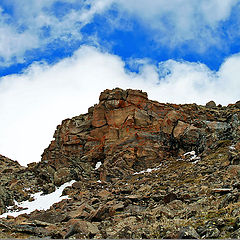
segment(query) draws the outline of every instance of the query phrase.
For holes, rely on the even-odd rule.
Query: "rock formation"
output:
[[[54,205],[48,210],[42,211],[37,210],[28,215],[24,214],[15,218],[9,217],[0,219],[1,238],[9,237],[14,238],[42,237],[61,238],[164,238],[240,238],[240,129],[240,109],[237,103],[224,107],[211,103],[201,106],[194,104],[165,104],[149,100],[146,93],[138,90],[124,90],[118,88],[102,92],[98,104],[89,108],[88,113],[64,120],[57,128],[54,134],[54,139],[42,154],[42,160],[38,163],[32,163],[25,167],[0,155],[1,166],[0,171],[0,214],[8,211],[8,206],[18,207],[14,203],[31,199],[31,194],[41,191],[45,194],[54,192],[55,188],[71,180],[77,180],[72,186],[65,189],[63,193],[70,197]]]

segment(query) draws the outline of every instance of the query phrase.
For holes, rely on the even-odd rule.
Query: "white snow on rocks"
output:
[[[184,159],[185,160],[189,161],[193,163],[197,163],[200,159],[201,158],[197,156],[195,151],[189,151],[191,152],[186,152],[184,155],[183,153]],[[183,160],[182,158],[181,160]]]
[[[237,149],[234,147],[236,146],[233,145],[229,146],[229,150],[233,150],[233,151]]]
[[[102,164],[100,161],[96,163],[95,170],[97,170]]]
[[[152,168],[145,169],[147,170],[141,170],[143,171],[133,173],[133,175],[141,174],[146,173],[151,173],[153,171],[159,170],[161,166],[160,164],[158,167],[154,168],[150,169]]]
[[[34,199],[34,200],[30,202],[28,201],[24,201],[19,203],[15,201],[15,204],[19,207],[23,208],[23,210],[19,211],[13,211],[11,206],[8,209],[9,211],[1,215],[0,214],[0,218],[7,217],[8,215],[11,216],[16,217],[22,214],[28,214],[36,210],[45,210],[49,209],[52,205],[61,201],[64,199],[69,199],[68,196],[61,196],[63,191],[66,187],[71,186],[75,181],[76,180],[72,180],[72,181],[65,183],[55,190],[55,192],[49,194],[43,195],[42,196],[42,192],[39,192],[31,195]]]

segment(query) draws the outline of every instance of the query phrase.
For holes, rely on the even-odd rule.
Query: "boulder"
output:
[[[68,221],[67,226],[69,226],[69,231],[68,229],[67,233],[64,238],[68,238],[72,236],[73,235],[78,234],[78,238],[93,238],[99,231],[98,227],[94,224],[87,221],[83,221],[78,219],[72,219]]]
[[[187,227],[185,227],[180,230],[178,234],[177,238],[182,239],[200,239],[200,236],[199,235],[193,227],[189,226]]]
[[[240,101],[237,101],[235,104],[236,107],[239,108],[240,108]]]
[[[212,108],[216,107],[216,103],[214,101],[210,101],[206,103],[206,107],[208,108]]]

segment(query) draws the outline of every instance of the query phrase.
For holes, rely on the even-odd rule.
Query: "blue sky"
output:
[[[192,103],[205,104],[209,99],[225,105],[240,100],[239,92],[240,82],[240,0],[131,0],[11,0],[1,0],[0,5],[0,107],[1,114],[0,123],[0,130],[2,137],[0,141],[0,153],[17,160],[24,164],[33,161],[38,161],[43,150],[48,144],[52,137],[56,125],[60,123],[62,119],[86,112],[88,107],[97,102],[100,92],[107,88],[119,87],[141,89],[148,92],[150,98],[161,102]]]
[[[200,62],[207,65],[212,70],[218,70],[226,57],[239,52],[240,45],[239,16],[240,5],[238,0],[227,0],[223,2],[219,0],[205,1],[174,0],[169,3],[165,0],[113,1],[75,1],[69,0],[33,1],[29,2],[12,0],[3,0],[0,5],[1,27],[1,35],[7,34],[1,38],[2,45],[0,53],[0,76],[21,72],[35,61],[45,61],[52,64],[72,54],[83,44],[97,46],[105,49],[110,53],[118,55],[125,61],[131,58],[150,58],[154,64],[171,59],[193,62]]]

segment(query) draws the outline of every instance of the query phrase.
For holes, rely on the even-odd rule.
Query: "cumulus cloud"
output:
[[[163,102],[190,103],[194,102],[203,104],[212,99],[218,103],[225,104],[239,100],[239,90],[240,84],[239,79],[240,55],[235,55],[227,59],[223,64],[218,72],[213,72],[204,65],[195,63],[183,62],[179,62],[172,60],[162,62],[157,66],[152,65],[146,60],[136,60],[136,65],[139,65],[140,71],[136,73],[125,69],[125,62],[119,57],[89,46],[83,46],[71,57],[63,60],[53,65],[49,65],[43,62],[32,64],[24,73],[16,75],[12,75],[0,78],[0,130],[1,134],[0,143],[1,154],[5,155],[24,164],[34,161],[40,160],[40,156],[43,151],[48,145],[58,124],[60,124],[63,119],[87,112],[87,108],[98,102],[99,93],[108,87],[110,89],[115,87],[141,89],[148,92],[149,98]]]

